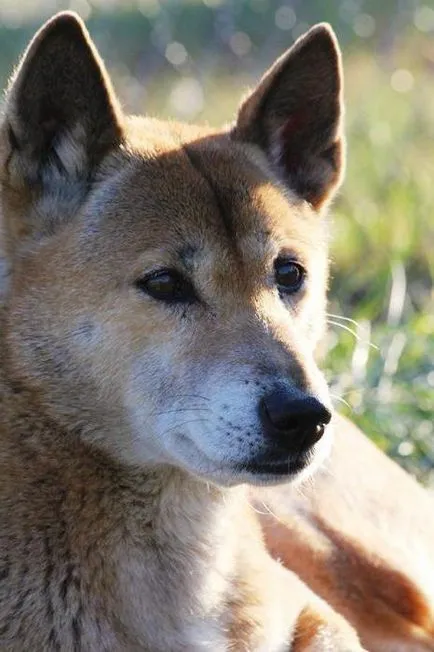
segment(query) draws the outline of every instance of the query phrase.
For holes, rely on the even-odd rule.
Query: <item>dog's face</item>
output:
[[[11,273],[7,296],[7,337],[10,371],[20,383],[31,389],[52,417],[120,460],[140,466],[170,464],[223,484],[275,482],[298,474],[323,456],[329,444],[329,400],[326,384],[312,357],[323,327],[327,270],[327,231],[323,211],[340,179],[341,162],[339,57],[333,36],[325,26],[315,28],[278,61],[242,105],[235,125],[219,134],[195,127],[122,116],[100,62],[78,19],[65,13],[42,29],[31,45],[9,91],[0,144],[3,230]]]

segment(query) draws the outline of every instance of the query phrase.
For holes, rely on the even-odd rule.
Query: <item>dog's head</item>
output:
[[[323,329],[327,270],[327,230],[324,212],[340,180],[342,164],[340,57],[335,39],[329,27],[317,25],[277,61],[242,104],[235,124],[222,132],[175,123],[124,117],[114,96],[106,72],[79,18],[68,13],[55,17],[34,37],[10,85],[0,137],[2,226],[10,276],[6,297],[6,333],[10,373],[34,394],[53,418],[118,459],[137,465],[171,464],[220,483],[273,482],[296,475],[328,449],[330,409],[326,384],[312,355]]]

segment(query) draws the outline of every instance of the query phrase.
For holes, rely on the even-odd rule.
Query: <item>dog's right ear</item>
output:
[[[8,187],[30,191],[33,198],[48,194],[55,200],[54,196],[77,195],[77,186],[86,187],[97,165],[105,154],[122,141],[121,114],[105,69],[81,19],[74,13],[64,12],[57,15],[42,27],[30,44],[11,82],[6,98],[6,105],[1,137],[2,179]],[[67,190],[72,182],[75,187],[74,194]]]
[[[232,138],[256,145],[264,152],[271,166],[281,179],[298,195],[307,201],[318,211],[330,201],[340,183],[343,171],[342,92],[341,56],[336,38],[330,26],[320,23],[299,39],[287,52],[282,55],[266,73],[251,94],[245,99],[240,108],[236,125],[232,132]]]

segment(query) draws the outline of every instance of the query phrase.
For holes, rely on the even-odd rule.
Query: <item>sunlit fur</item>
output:
[[[34,38],[10,85],[0,136],[2,264],[0,452],[0,574],[0,647],[9,651],[48,650],[212,652],[360,651],[355,630],[294,575],[269,556],[246,487],[295,480],[319,467],[331,447],[333,422],[318,443],[302,453],[299,472],[280,476],[245,470],[271,446],[258,416],[258,400],[271,390],[296,388],[330,405],[326,383],[313,358],[323,330],[327,273],[327,207],[342,175],[340,58],[334,36],[328,26],[318,26],[282,57],[245,101],[233,126],[225,131],[123,116],[100,60],[81,22],[69,12],[50,21]],[[147,273],[173,267],[188,278],[196,290],[195,302],[172,305],[152,298],[136,285]],[[282,253],[299,259],[307,271],[306,284],[297,294],[284,298],[275,285],[273,264]],[[302,112],[306,119],[295,135],[290,128],[292,118]],[[276,138],[281,141],[276,161]]]

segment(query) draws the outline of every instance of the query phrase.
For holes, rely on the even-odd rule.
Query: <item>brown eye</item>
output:
[[[275,262],[275,278],[279,291],[289,294],[294,293],[300,290],[305,280],[306,274],[304,267],[297,262],[292,260],[278,258]]]
[[[180,302],[191,302],[196,299],[193,287],[190,282],[175,270],[162,270],[152,273],[137,281],[136,285],[141,291],[146,293],[154,299],[171,303]]]

